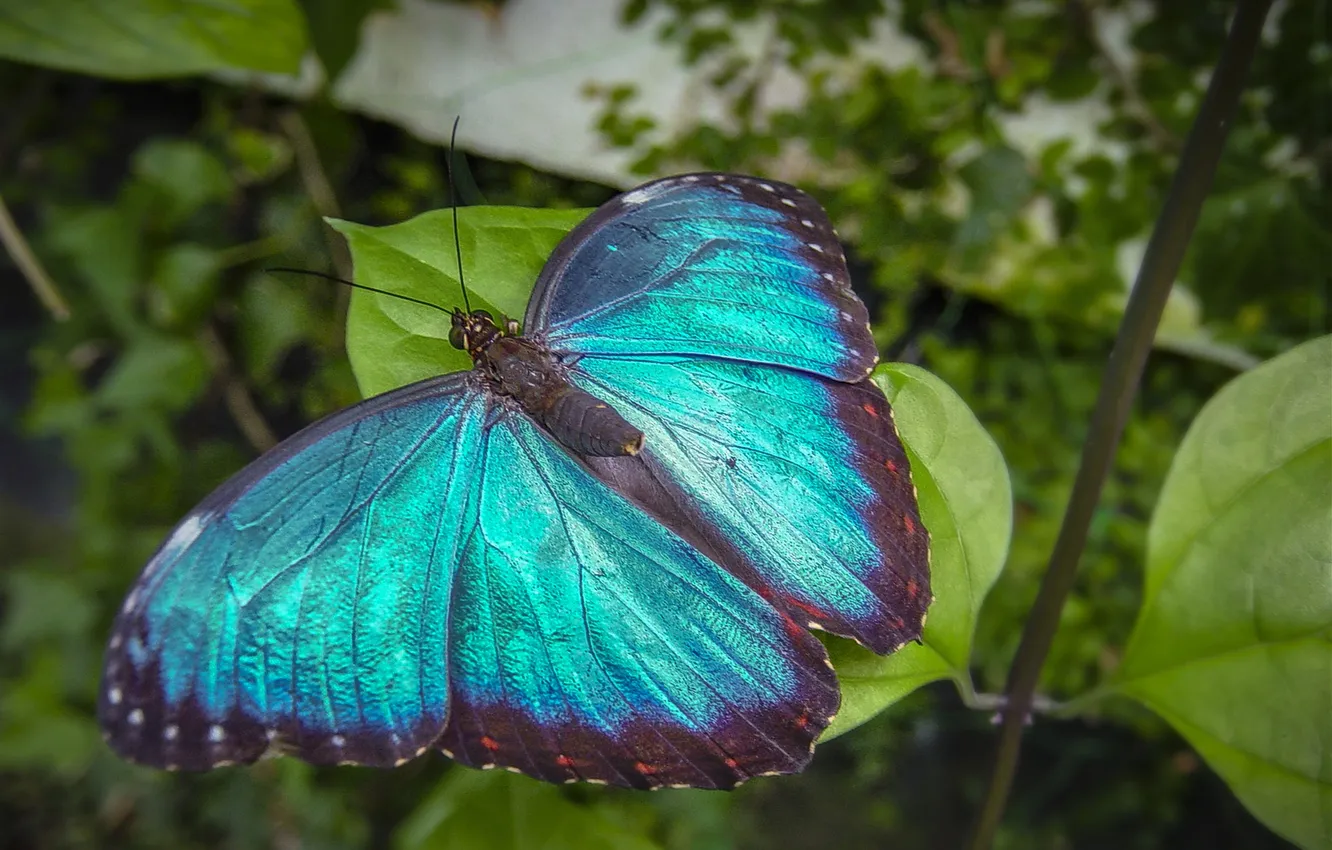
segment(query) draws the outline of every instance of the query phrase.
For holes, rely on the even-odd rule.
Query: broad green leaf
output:
[[[970,688],[968,670],[972,637],[980,606],[1000,572],[1006,558],[1012,527],[1012,494],[1007,468],[996,444],[958,395],[939,378],[908,364],[884,364],[874,371],[873,380],[884,390],[892,407],[894,420],[909,456],[923,523],[930,532],[931,585],[935,599],[929,610],[922,645],[912,644],[887,657],[878,656],[849,641],[830,637],[826,640],[844,692],[841,710],[823,739],[835,737],[859,725],[923,684],[950,677],[966,690]]]
[[[645,802],[622,799],[615,804],[601,797],[590,803],[573,802],[561,787],[503,772],[453,770],[397,829],[394,842],[395,850],[523,850],[658,850],[659,845],[647,836],[653,825],[652,812]]]
[[[447,311],[463,305],[458,276],[451,210],[434,210],[397,225],[371,227],[332,219],[329,223],[345,236],[352,253],[357,283],[438,305],[439,310],[389,296],[363,291],[354,291],[348,318],[347,353],[362,393],[368,397],[436,375],[471,368],[470,358],[447,343],[451,320]],[[522,320],[531,289],[546,260],[562,237],[588,214],[589,210],[544,210],[510,207],[476,207],[459,209],[459,237],[471,307]]]
[[[306,46],[304,19],[296,0],[118,0],[114,4],[83,0],[0,0],[0,57],[73,71],[123,79],[180,76],[227,68],[286,73],[295,73]]]
[[[1273,830],[1307,848],[1332,846],[1332,335],[1311,341],[1233,380],[1205,406],[1189,430],[1170,469],[1149,529],[1145,601],[1114,684],[1161,715],[1189,740],[1251,810]]]

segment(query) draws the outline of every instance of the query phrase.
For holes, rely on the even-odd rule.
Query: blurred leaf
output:
[[[130,335],[139,323],[133,307],[143,279],[143,254],[139,222],[125,211],[112,207],[53,214],[49,227],[49,239],[53,247],[67,256],[97,301],[106,318],[121,335]]]
[[[885,364],[876,369],[872,379],[884,390],[892,407],[894,420],[910,459],[922,520],[931,535],[930,556],[931,584],[935,599],[929,610],[922,645],[912,644],[885,658],[845,640],[825,636],[843,691],[842,708],[823,740],[847,732],[925,683],[951,677],[968,690],[971,643],[978,612],[1006,559],[1012,527],[1012,492],[1007,468],[996,444],[960,397],[943,381],[920,368],[906,364]]]
[[[0,631],[0,646],[8,650],[18,649],[44,640],[82,636],[88,629],[94,620],[94,608],[86,593],[63,576],[23,571],[9,574],[5,579],[6,602],[5,607],[7,615]]]
[[[1332,392],[1332,335],[1307,343],[1231,381],[1201,411],[1176,455],[1151,523],[1144,605],[1115,681],[1116,687],[1161,714],[1188,739],[1260,820],[1305,848],[1327,847],[1332,841],[1332,746],[1327,745],[1332,709]]]
[[[296,73],[305,47],[304,21],[295,0],[228,0],[224,4],[202,0],[119,0],[111,5],[83,0],[0,0],[0,56],[30,63],[103,76],[128,79],[187,75],[224,68],[287,73]]]
[[[48,650],[30,656],[22,679],[5,681],[0,689],[0,770],[26,769],[55,772],[72,778],[84,771],[101,744],[96,727],[85,714],[70,708],[63,682],[63,661],[59,652]]]
[[[239,167],[238,179],[247,185],[268,180],[285,170],[292,161],[293,153],[290,145],[282,135],[262,132],[249,127],[235,127],[228,132],[226,140],[227,150]]]
[[[993,242],[1010,224],[1030,196],[1033,183],[1025,158],[1017,151],[1008,147],[991,147],[959,170],[958,175],[971,192],[970,212],[954,234],[953,249],[959,256],[957,262],[964,268],[974,268],[983,262]]]
[[[372,11],[393,8],[393,0],[299,0],[305,11],[313,47],[324,67],[329,85],[335,80],[354,56],[360,40],[361,28],[365,19]]]
[[[317,317],[312,313],[307,297],[292,283],[277,280],[269,275],[258,275],[249,281],[240,298],[240,336],[247,373],[264,380],[271,379],[275,374],[282,357],[291,347],[314,336],[317,328]]]
[[[354,291],[347,326],[347,350],[362,393],[367,397],[436,375],[472,367],[470,358],[446,341],[451,326],[448,310],[462,306],[450,210],[434,210],[399,224],[376,228],[333,219],[329,222],[346,237],[355,262],[356,282],[437,305],[439,310],[384,295]],[[459,209],[459,233],[471,306],[522,320],[529,294],[549,254],[568,231],[588,214],[589,210],[542,210],[512,207],[473,207]]]
[[[234,190],[233,182],[223,163],[204,146],[191,140],[175,139],[156,139],[146,143],[135,152],[134,171],[144,181],[155,189],[165,204],[165,208],[155,208],[152,212],[170,226],[186,219],[205,204],[227,200]]]
[[[208,365],[204,354],[193,341],[157,334],[141,334],[132,341],[126,351],[116,362],[95,393],[96,400],[106,408],[135,412],[145,408],[178,411],[186,409],[201,393],[208,380]]]
[[[192,243],[179,243],[169,247],[159,256],[151,277],[148,304],[149,313],[159,326],[177,329],[195,326],[208,314],[217,293],[219,264],[218,252],[205,246]]]
[[[586,804],[573,802],[561,787],[498,771],[489,772],[459,769],[452,771],[398,828],[394,842],[395,850],[530,850],[659,850],[659,845],[647,836],[652,825],[651,811],[645,803],[635,804],[622,797],[618,806],[603,795]]]

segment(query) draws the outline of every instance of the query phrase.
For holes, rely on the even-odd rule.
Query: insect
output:
[[[374,397],[313,424],[259,458],[212,493],[176,526],[134,583],[113,625],[99,697],[99,720],[110,747],[133,762],[190,771],[288,753],[312,762],[393,766],[435,749],[468,766],[508,768],[548,781],[727,789],[753,776],[800,771],[840,703],[838,684],[813,627],[852,638],[883,654],[919,637],[929,600],[928,554],[907,460],[883,393],[866,379],[877,360],[864,306],[852,292],[840,247],[825,213],[810,197],[787,185],[727,174],[690,174],[647,183],[604,204],[560,243],[537,281],[522,327],[480,311],[453,310],[449,341],[472,355],[475,366]]]

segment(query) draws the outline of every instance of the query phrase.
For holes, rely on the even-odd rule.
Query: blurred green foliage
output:
[[[285,760],[200,776],[165,775],[121,764],[100,743],[92,716],[100,655],[115,604],[165,532],[191,506],[269,442],[359,397],[342,345],[347,294],[315,281],[276,279],[260,269],[278,264],[338,272],[339,252],[320,215],[380,225],[446,204],[447,184],[440,150],[316,100],[298,108],[251,90],[198,81],[132,86],[0,62],[0,193],[72,306],[71,322],[46,321],[11,268],[0,296],[1,451],[0,808],[0,847],[445,847],[467,834],[513,847],[520,811],[550,826],[536,835],[554,841],[563,829],[671,848],[874,846],[957,846],[983,792],[992,735],[984,717],[961,709],[949,690],[922,690],[856,732],[825,746],[805,776],[752,784],[729,796],[681,791],[642,797],[588,789],[536,789],[511,778],[465,773],[433,758],[393,772],[315,768]],[[600,81],[605,139],[635,150],[643,173],[698,167],[773,174],[815,192],[839,225],[887,356],[919,361],[957,390],[993,435],[1009,465],[1017,504],[1011,558],[981,613],[972,671],[982,688],[998,691],[1053,542],[1137,251],[1154,219],[1232,8],[1230,2],[898,3],[893,14],[927,61],[887,65],[847,61],[883,11],[883,3],[633,0],[622,9],[626,20],[651,20],[725,98],[728,116],[667,138],[619,80]],[[1332,67],[1326,2],[1287,3],[1272,23],[1193,245],[1117,461],[1042,686],[1056,699],[1081,694],[1115,669],[1140,604],[1148,519],[1188,422],[1235,370],[1328,330]],[[1003,847],[1284,847],[1250,818],[1162,721],[1124,702],[1103,706],[1118,724],[1036,724],[1003,837]],[[308,26],[264,33],[284,50],[160,66],[118,76],[156,76],[217,67],[288,68],[305,36],[331,74],[349,62],[363,17],[389,0],[303,0]],[[471,172],[491,203],[592,207],[611,192],[513,165],[480,161]],[[805,81],[809,98],[799,110],[767,109],[764,90],[778,67]],[[50,63],[95,72],[124,59],[105,34],[83,56]],[[1069,132],[1032,140],[1031,103],[1050,107]],[[1107,43],[1105,15],[1127,23],[1127,54]],[[735,36],[734,22],[764,26],[760,51]],[[0,27],[0,56],[43,59],[25,51]],[[312,168],[334,186],[338,210],[309,182]]]

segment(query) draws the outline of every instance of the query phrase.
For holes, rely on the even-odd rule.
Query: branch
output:
[[[0,241],[40,301],[56,320],[65,321],[71,317],[70,308],[54,282],[30,248],[26,240],[11,216],[2,198],[0,198]]]
[[[321,216],[340,218],[341,213],[335,192],[323,166],[316,146],[305,122],[295,109],[283,113],[279,120],[283,130],[291,142],[302,182],[316,210]],[[345,244],[325,226],[325,238],[328,243],[334,269],[339,276],[348,280],[352,279],[353,269]]]
[[[1131,408],[1162,313],[1215,172],[1271,0],[1241,0],[1203,102],[1185,144],[1175,176],[1148,245],[1109,360],[1063,524],[1010,671],[1001,730],[991,782],[972,841],[972,850],[988,850],[992,845],[1010,793],[1018,759],[1022,732],[1032,707],[1041,668],[1056,633],[1062,609],[1074,583],[1079,558],[1084,549],[1089,525]]]
[[[225,403],[230,414],[249,444],[259,453],[266,452],[278,443],[277,437],[260,412],[243,380],[238,376],[223,342],[211,325],[206,325],[198,332],[198,339],[215,375],[222,384]]]

